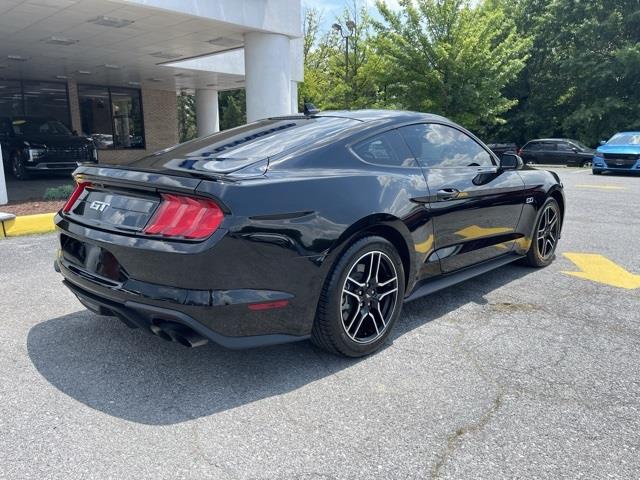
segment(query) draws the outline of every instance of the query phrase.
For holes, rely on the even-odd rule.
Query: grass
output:
[[[74,189],[74,185],[62,185],[62,186],[47,188],[42,199],[46,201],[59,200],[66,200],[70,196]]]

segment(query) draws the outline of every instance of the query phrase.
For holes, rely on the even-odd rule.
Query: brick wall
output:
[[[167,91],[145,88],[141,88],[142,104],[146,149],[99,150],[99,163],[105,163],[116,164],[123,163],[140,158],[154,152],[178,143],[177,99],[175,91]],[[68,86],[71,113],[72,129],[82,132],[77,86],[76,81],[69,81]]]

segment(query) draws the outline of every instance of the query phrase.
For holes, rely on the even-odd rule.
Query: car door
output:
[[[556,154],[557,164],[568,165],[576,164],[578,161],[578,149],[573,145],[569,142],[565,141],[556,141],[557,149]]]
[[[536,141],[530,141],[521,149],[520,153],[523,160],[525,164],[530,163],[540,163],[540,159],[538,158],[541,152],[541,143]]]
[[[499,170],[496,158],[470,135],[452,126],[438,123],[423,123],[403,127],[398,129],[424,171],[429,192],[428,207],[433,217],[435,249],[434,253],[439,259],[443,272],[450,272],[491,259],[510,252],[517,237],[516,229],[524,203],[524,182],[516,170]]]
[[[539,161],[536,163],[545,164],[559,164],[557,156],[558,152],[556,143],[551,141],[544,141],[540,143]]]

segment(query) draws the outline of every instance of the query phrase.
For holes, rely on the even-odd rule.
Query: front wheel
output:
[[[602,170],[600,170],[592,169],[592,174],[595,175],[600,175],[602,174]]]
[[[312,332],[312,341],[318,346],[332,353],[352,357],[359,357],[372,353],[380,347],[388,336],[401,311],[405,287],[402,261],[394,246],[384,238],[376,236],[364,237],[352,245],[340,258],[329,275],[322,291]]]
[[[560,235],[561,221],[561,214],[558,203],[554,198],[548,198],[540,210],[540,214],[536,222],[533,239],[525,260],[528,265],[535,267],[544,267],[550,264],[555,257],[555,252]]]
[[[27,180],[30,176],[27,170],[23,160],[19,154],[15,153],[11,155],[11,162],[12,172],[14,177],[19,180]]]

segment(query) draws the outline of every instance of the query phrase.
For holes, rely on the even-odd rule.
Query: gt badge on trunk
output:
[[[96,201],[92,201],[89,207],[89,208],[97,211],[102,212],[111,205],[109,203],[95,200]]]

